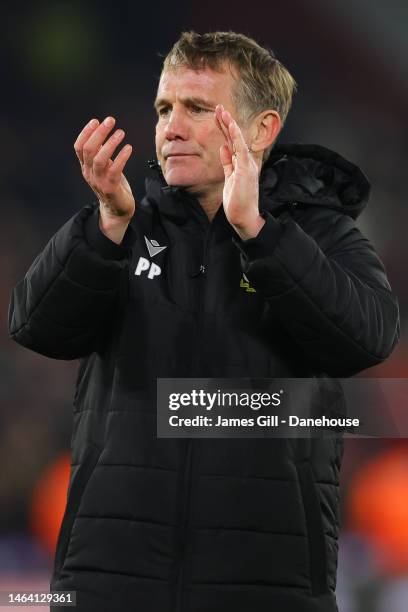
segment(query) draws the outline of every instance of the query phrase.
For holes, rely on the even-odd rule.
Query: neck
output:
[[[200,204],[207,216],[210,222],[211,222],[217,212],[219,208],[222,204],[222,196],[223,188],[210,192],[205,192],[201,191],[191,192],[198,200]]]

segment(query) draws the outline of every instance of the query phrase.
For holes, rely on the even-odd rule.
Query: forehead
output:
[[[167,98],[202,97],[209,99],[213,99],[215,103],[231,100],[232,89],[235,83],[235,80],[230,70],[226,66],[220,71],[216,71],[208,67],[201,70],[195,70],[185,67],[178,68],[164,71],[161,76],[159,83],[157,94],[157,98]]]

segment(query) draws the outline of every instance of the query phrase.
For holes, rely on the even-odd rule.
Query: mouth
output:
[[[178,153],[174,153],[166,156],[165,157],[166,160],[170,158],[181,157],[185,157],[196,156],[196,154],[192,154]]]

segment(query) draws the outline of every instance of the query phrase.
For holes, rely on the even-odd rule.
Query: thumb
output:
[[[227,144],[223,144],[220,148],[220,160],[224,170],[224,174],[226,179],[230,177],[233,171],[232,156],[229,148]]]

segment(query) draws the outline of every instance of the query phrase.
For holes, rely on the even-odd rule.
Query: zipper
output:
[[[183,608],[183,589],[185,570],[186,555],[188,542],[188,536],[190,517],[191,498],[193,463],[194,455],[193,439],[189,438],[185,440],[184,464],[185,464],[183,484],[182,511],[182,521],[179,556],[179,571],[177,583],[176,603],[175,612],[182,612]],[[195,355],[192,361],[190,375],[197,375],[197,366],[199,362],[199,350],[203,327],[203,306],[204,284],[207,272],[206,260],[208,247],[212,228],[210,223],[205,236],[202,257],[202,262],[197,272],[190,274],[191,278],[196,278],[200,285],[198,306],[197,331]]]
[[[185,466],[183,484],[182,515],[182,521],[179,556],[179,570],[177,583],[176,604],[175,608],[176,612],[181,612],[183,605],[183,588],[185,568],[185,556],[188,539],[187,534],[188,530],[190,507],[191,491],[192,477],[191,479],[192,465],[192,458],[193,450],[191,438],[186,440],[184,460]]]
[[[179,550],[178,561],[179,569],[176,588],[175,612],[182,612],[183,606],[183,585],[184,583],[186,554],[188,542],[188,535],[190,515],[193,462],[193,439],[189,438],[185,440],[184,457],[184,472],[182,486],[182,504],[181,515],[182,521]],[[190,375],[197,375],[197,366],[199,362],[199,350],[203,327],[203,303],[204,283],[207,273],[206,260],[209,241],[213,224],[209,222],[205,235],[202,257],[202,261],[197,272],[190,274],[190,278],[196,278],[200,285],[198,303],[197,334],[195,355],[192,361]],[[161,183],[166,185],[160,166],[156,160],[150,160],[148,163],[150,168],[155,172]],[[173,188],[175,195],[178,191],[178,188]]]

